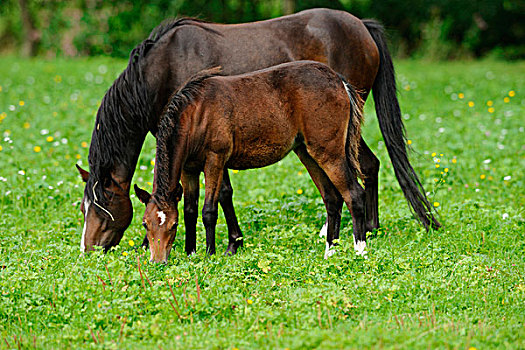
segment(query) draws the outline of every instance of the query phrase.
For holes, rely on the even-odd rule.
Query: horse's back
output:
[[[159,48],[158,52],[164,51],[169,57],[169,70],[175,76],[171,78],[175,85],[180,85],[193,74],[204,68],[219,65],[223,67],[224,74],[233,75],[253,71],[287,62],[301,60],[312,60],[325,63],[344,76],[361,90],[370,90],[374,80],[379,64],[378,50],[373,39],[361,20],[346,12],[328,9],[310,9],[295,14],[262,21],[238,24],[200,23],[196,25],[187,24],[174,29],[164,40],[164,49]]]
[[[350,104],[342,81],[332,69],[322,63],[311,61],[296,61],[253,72],[234,76],[216,76],[206,80],[199,104],[203,115],[208,121],[207,128],[213,135],[212,147],[223,148],[227,138],[231,144],[231,157],[228,163],[228,167],[241,169],[267,166],[280,160],[300,143],[311,140],[317,143],[328,141],[335,136],[344,139],[350,115]]]

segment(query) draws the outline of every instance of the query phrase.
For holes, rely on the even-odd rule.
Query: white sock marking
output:
[[[331,249],[329,248],[333,248],[333,246],[329,246],[328,242],[326,242],[325,252],[324,259],[327,259],[336,253],[335,249]]]
[[[157,214],[157,215],[161,221],[159,226],[162,226],[165,222],[166,218],[166,214],[162,211],[158,211]]]
[[[81,240],[81,251],[84,252],[85,252],[85,238],[87,226],[87,222],[86,222],[90,204],[91,204],[89,200],[87,199],[85,199],[84,204],[84,225]]]
[[[357,255],[360,255],[367,259],[366,242],[364,241],[355,241],[355,238],[354,240],[354,248],[356,252]]]
[[[325,222],[319,234],[319,237],[322,238],[327,236],[327,222]]]

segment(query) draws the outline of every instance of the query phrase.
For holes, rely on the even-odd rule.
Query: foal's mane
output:
[[[90,174],[86,187],[85,194],[89,200],[93,201],[94,195],[91,190],[95,187],[96,195],[100,204],[106,204],[105,188],[112,181],[111,172],[117,164],[121,164],[128,168],[134,167],[134,152],[128,149],[129,140],[139,140],[145,136],[154,120],[153,109],[156,92],[148,88],[143,69],[147,63],[145,59],[152,48],[166,35],[176,28],[185,25],[196,25],[206,30],[218,34],[214,30],[206,26],[204,21],[192,18],[169,19],[153,29],[148,38],[138,45],[131,51],[127,67],[114,82],[105,95],[98,111],[92,136],[88,159],[90,170]],[[100,186],[94,186],[98,181]]]
[[[170,99],[163,112],[158,125],[156,156],[156,179],[157,183],[156,190],[154,195],[157,202],[162,206],[171,201],[172,191],[176,188],[177,184],[170,185],[171,164],[170,159],[170,155],[173,151],[173,144],[177,139],[179,135],[179,120],[181,115],[187,107],[193,103],[202,93],[206,79],[220,74],[221,67],[216,67],[210,69],[204,70],[191,77],[181,88],[171,95]]]

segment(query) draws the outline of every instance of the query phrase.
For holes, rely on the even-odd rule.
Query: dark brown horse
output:
[[[215,254],[215,235],[220,187],[225,169],[245,169],[265,167],[282,159],[293,150],[306,167],[326,203],[336,200],[327,188],[335,187],[351,212],[353,218],[354,240],[359,247],[366,247],[364,190],[357,181],[359,170],[358,155],[362,104],[355,90],[326,65],[311,61],[298,61],[236,76],[214,76],[215,70],[201,72],[171,97],[158,125],[155,176],[152,195],[136,187],[137,195],[146,205],[143,223],[147,230],[152,262],[166,262],[176,234],[181,187],[179,183],[182,177],[185,202],[196,204],[199,193],[199,174],[205,172],[205,200],[202,213],[206,234],[207,253]],[[329,256],[334,243],[335,223],[331,222],[328,227],[325,257]]]
[[[425,227],[439,227],[419,181],[407,158],[401,115],[397,99],[393,65],[379,24],[369,20],[360,20],[345,12],[323,9],[314,9],[275,19],[252,23],[233,25],[212,24],[185,18],[165,23],[155,29],[149,37],[132,51],[128,66],[107,92],[98,111],[89,152],[90,173],[81,172],[86,183],[82,207],[85,217],[82,239],[83,249],[89,250],[96,245],[107,248],[118,244],[132,217],[132,208],[129,193],[132,178],[145,135],[150,131],[156,135],[158,119],[171,93],[196,72],[215,66],[222,66],[224,75],[239,74],[295,60],[309,59],[325,63],[341,74],[359,90],[364,100],[372,88],[379,123],[395,172],[406,198]],[[360,144],[360,163],[364,178],[366,197],[366,228],[371,231],[379,226],[377,207],[379,161],[361,139]],[[227,171],[225,171],[219,201],[224,211],[229,231],[230,251],[235,252],[242,236],[233,208],[232,193]],[[330,205],[329,215],[333,215],[338,228],[343,200],[340,198]],[[187,233],[186,249],[189,253],[195,250],[195,232],[191,231]],[[185,210],[185,221],[196,222],[197,214],[190,205]]]

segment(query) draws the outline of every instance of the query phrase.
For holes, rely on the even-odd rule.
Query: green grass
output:
[[[182,224],[167,266],[148,264],[148,254],[136,249],[144,234],[140,224],[144,208],[133,195],[136,216],[118,248],[105,255],[99,252],[85,256],[78,254],[83,219],[78,206],[84,187],[74,167],[77,158],[86,166],[87,150],[98,104],[117,74],[125,67],[126,61],[105,59],[59,60],[24,60],[0,57],[0,222],[0,348],[130,348],[222,348],[226,349],[381,348],[525,348],[525,182],[525,119],[525,63],[479,62],[426,63],[415,61],[396,62],[401,102],[408,135],[413,147],[412,162],[437,206],[444,229],[426,233],[413,219],[395,179],[379,131],[370,100],[363,135],[382,163],[380,178],[380,217],[382,229],[377,238],[370,239],[367,261],[353,254],[350,216],[345,208],[341,243],[335,256],[323,261],[324,243],[317,235],[325,216],[323,204],[307,173],[293,155],[273,167],[231,174],[236,208],[245,237],[245,247],[234,257],[222,256],[228,243],[224,218],[218,219],[218,255],[206,257],[203,229],[199,219],[198,253],[188,259],[183,252],[184,237]],[[134,181],[150,190],[154,140],[149,137],[142,153]],[[492,101],[493,113],[488,110],[487,101]]]

